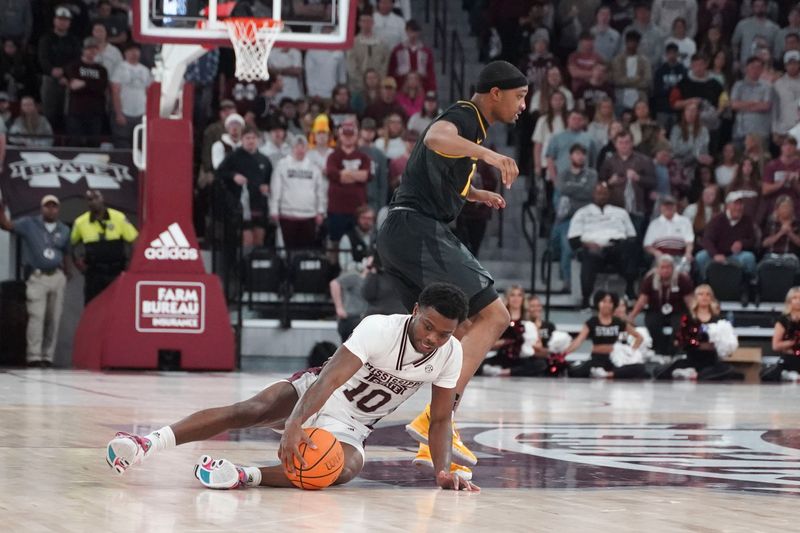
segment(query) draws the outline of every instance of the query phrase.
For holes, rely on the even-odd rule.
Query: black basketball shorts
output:
[[[394,281],[404,306],[410,311],[424,287],[433,282],[449,282],[461,288],[469,298],[469,317],[475,316],[484,308],[498,298],[493,279],[472,254],[444,223],[406,208],[392,208],[378,233],[377,248],[381,265]]]

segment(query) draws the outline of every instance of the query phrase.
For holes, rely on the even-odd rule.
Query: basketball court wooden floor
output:
[[[157,456],[119,478],[104,463],[104,445],[118,429],[143,433],[174,421],[193,410],[245,399],[278,376],[274,374],[96,373],[49,370],[0,372],[0,530],[33,532],[222,531],[470,531],[625,532],[798,531],[798,505],[800,501],[800,386],[771,386],[631,383],[477,378],[466,396],[459,417],[463,438],[480,457],[474,479],[484,489],[480,495],[440,491],[409,465],[415,448],[402,427],[426,402],[423,392],[378,426],[367,444],[368,462],[361,476],[350,484],[317,492],[288,489],[206,490],[191,475],[195,459],[205,452],[253,465],[273,462],[279,439],[269,430],[235,431],[209,442],[192,444]]]

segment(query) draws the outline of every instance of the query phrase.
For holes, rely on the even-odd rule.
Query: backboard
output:
[[[285,28],[275,46],[306,49],[311,48],[342,49],[351,47],[355,25],[356,0],[240,0],[231,2],[223,0],[132,0],[134,21],[133,28],[135,39],[140,42],[151,43],[196,44],[207,46],[230,46],[230,39],[225,25],[221,20],[229,16],[242,16],[265,17],[282,20]]]

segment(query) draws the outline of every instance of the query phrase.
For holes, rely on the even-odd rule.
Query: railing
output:
[[[451,50],[450,73],[450,101],[453,101],[464,96],[465,82],[465,56],[464,49],[457,31],[453,30],[451,36]]]
[[[235,312],[235,321],[233,325],[235,333],[236,351],[236,368],[241,369],[241,350],[243,327],[243,294],[244,260],[242,242],[243,227],[241,210],[233,214],[226,213],[224,198],[226,191],[221,189],[219,182],[217,180],[210,186],[200,192],[210,196],[210,208],[211,222],[209,226],[205,228],[205,238],[211,249],[211,271],[220,277],[224,296],[229,309],[233,308]],[[235,260],[231,261],[232,256]]]
[[[107,135],[93,136],[79,136],[82,143],[76,143],[76,137],[71,135],[63,134],[43,135],[39,135],[23,133],[17,133],[11,134],[7,133],[7,141],[9,146],[28,147],[44,148],[53,147],[66,147],[70,148],[91,147],[100,147],[103,149],[114,149],[111,137]],[[129,145],[126,149],[130,149]]]
[[[523,235],[531,250],[531,269],[530,290],[534,295],[536,292],[536,276],[538,249],[538,243],[539,221],[536,214],[536,202],[534,197],[523,203],[522,210],[522,229]],[[543,266],[544,270],[543,275],[545,286],[545,319],[549,321],[549,316],[551,305],[552,283],[552,264],[549,238],[543,257]]]
[[[433,3],[433,12],[434,48],[439,49],[439,53],[442,63],[442,74],[447,74],[447,31],[448,17],[447,0],[427,0],[428,5],[432,1]],[[429,6],[426,6],[426,11],[428,10]]]

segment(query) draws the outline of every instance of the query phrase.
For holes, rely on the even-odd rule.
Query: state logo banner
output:
[[[42,149],[7,146],[5,165],[0,170],[0,189],[13,218],[38,212],[41,198],[52,193],[63,202],[74,198],[82,201],[87,189],[96,189],[101,191],[107,204],[130,215],[136,215],[138,208],[138,171],[133,164],[131,150],[119,150],[103,151],[91,148],[65,148],[51,147]]]

